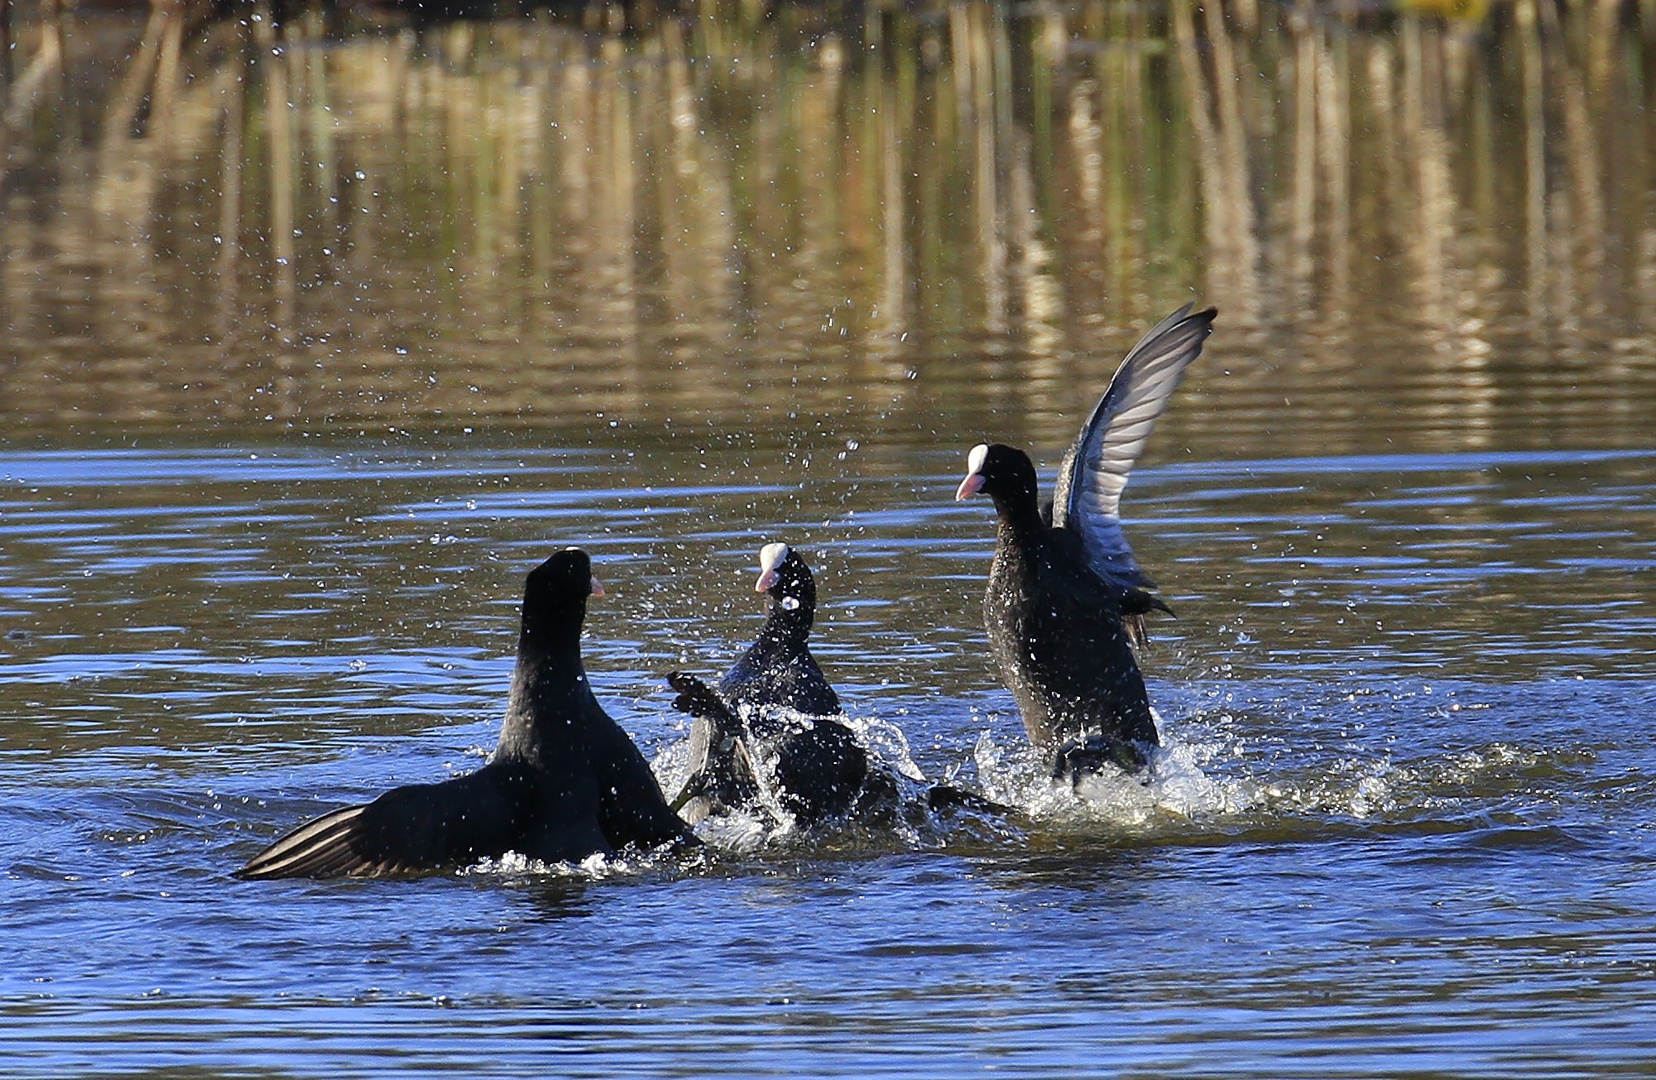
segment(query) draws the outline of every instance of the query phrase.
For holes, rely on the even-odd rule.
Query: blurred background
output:
[[[1218,305],[1227,382],[1222,405],[1199,379],[1171,421],[1200,456],[1382,450],[1404,435],[1419,449],[1643,444],[1656,393],[1651,101],[1656,14],[1638,3],[1297,4],[753,4],[531,6],[478,1],[464,22],[442,5],[9,2],[0,185],[0,422],[8,439],[97,444],[138,436],[182,440],[541,431],[584,442],[652,438],[670,421],[736,428],[764,442],[834,444],[876,426],[884,440],[930,441],[997,416],[1009,437],[1056,444],[1137,332],[1183,302]],[[1353,424],[1356,405],[1387,411]]]

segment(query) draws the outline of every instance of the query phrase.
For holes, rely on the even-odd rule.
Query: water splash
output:
[[[581,878],[597,880],[628,875],[636,871],[636,861],[596,852],[579,861],[560,861],[550,862],[525,856],[515,852],[508,852],[496,858],[486,857],[470,867],[460,869],[457,874],[464,877],[503,877],[540,876]]]
[[[1171,820],[1206,822],[1247,811],[1259,803],[1258,786],[1248,780],[1209,776],[1201,764],[1212,757],[1214,748],[1207,743],[1171,741],[1155,750],[1145,772],[1131,775],[1114,770],[1085,777],[1072,784],[1052,780],[1046,755],[1027,743],[1004,747],[986,730],[973,748],[973,761],[984,792],[992,800],[1020,809],[1035,818],[1139,828]]]
[[[848,716],[844,720],[877,765],[886,767],[896,775],[918,782],[925,782],[927,777],[912,757],[909,742],[906,735],[898,725],[873,715]]]

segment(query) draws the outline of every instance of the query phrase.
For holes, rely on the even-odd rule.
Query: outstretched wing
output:
[[[351,876],[397,876],[470,863],[486,855],[499,855],[506,850],[515,825],[513,809],[501,786],[525,780],[488,768],[443,783],[396,788],[368,804],[343,808],[302,825],[254,856],[236,875],[245,879]]]
[[[1090,565],[1106,582],[1119,589],[1150,588],[1153,584],[1137,563],[1122,531],[1118,505],[1132,468],[1189,365],[1200,353],[1217,313],[1215,308],[1192,314],[1188,304],[1152,328],[1126,356],[1089,419],[1066,454],[1059,472],[1052,510],[1052,526],[1069,528],[1080,540]]]
[[[364,804],[338,810],[300,826],[256,855],[235,875],[245,879],[262,879],[296,877],[325,877],[364,872],[369,865],[357,850],[356,838],[364,829],[363,816],[369,807]]]

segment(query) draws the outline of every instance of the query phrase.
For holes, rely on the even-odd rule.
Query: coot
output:
[[[1146,765],[1145,749],[1160,743],[1131,643],[1142,641],[1142,620],[1151,610],[1169,611],[1134,557],[1120,526],[1119,501],[1132,467],[1190,362],[1199,355],[1217,312],[1213,309],[1191,314],[1189,305],[1160,322],[1129,352],[1060,466],[1054,500],[1045,512],[1038,502],[1036,471],[1026,452],[1001,444],[976,445],[968,455],[968,473],[955,494],[958,500],[983,491],[992,497],[1000,522],[984,605],[985,625],[1001,677],[1013,694],[1032,742],[1051,754],[1054,776],[1074,779],[1111,763],[1131,773]]]
[[[543,861],[577,860],[627,847],[652,848],[672,842],[696,842],[683,822],[670,810],[642,753],[594,698],[582,663],[579,640],[589,595],[603,595],[585,552],[571,547],[552,556],[529,574],[524,595],[516,664],[500,740],[490,762],[471,774],[438,783],[401,786],[368,803],[335,811],[298,828],[257,854],[237,874],[244,878],[400,875],[460,866],[512,852]]]
[[[814,622],[816,591],[813,573],[800,555],[785,543],[768,543],[759,552],[761,572],[754,591],[769,595],[771,607],[756,641],[719,681],[718,690],[727,702],[737,706],[781,706],[812,715],[833,716],[841,713],[840,701],[808,650],[808,637]]]
[[[675,671],[668,678],[678,692],[673,705],[694,717],[690,742],[690,775],[673,805],[692,825],[717,812],[765,810],[765,796],[801,825],[810,826],[852,811],[871,776],[867,752],[843,721],[839,699],[809,652],[807,639],[813,622],[816,599],[814,578],[804,559],[783,542],[763,546],[756,591],[770,595],[770,609],[757,640],[720,680],[716,691],[692,675]]]

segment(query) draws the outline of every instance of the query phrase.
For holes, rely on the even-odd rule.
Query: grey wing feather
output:
[[[691,774],[670,807],[682,814],[688,809],[694,825],[713,812],[725,812],[757,799],[759,791],[757,773],[746,746],[746,732],[741,720],[715,691],[700,679],[686,673],[676,671],[669,674],[669,683],[677,692],[672,707],[695,717],[690,744]]]
[[[259,879],[305,877],[323,877],[371,871],[374,865],[360,855],[355,846],[363,827],[362,817],[368,806],[358,805],[338,810],[301,826],[271,845],[248,862],[236,875],[245,879]]]
[[[533,784],[533,778],[513,765],[496,762],[469,774],[438,783],[409,785],[390,790],[370,803],[342,808],[302,825],[257,854],[236,875],[245,879],[350,876],[393,876],[469,864],[486,855],[499,856],[522,832],[506,787]],[[526,791],[519,798],[532,801],[535,795]]]
[[[1120,498],[1136,460],[1182,379],[1187,366],[1199,355],[1217,312],[1212,308],[1192,315],[1188,304],[1152,328],[1126,356],[1094,411],[1066,454],[1058,476],[1052,514],[1053,527],[1066,527],[1079,537],[1091,566],[1108,583],[1118,588],[1154,586],[1135,559],[1123,533],[1119,510]]]

